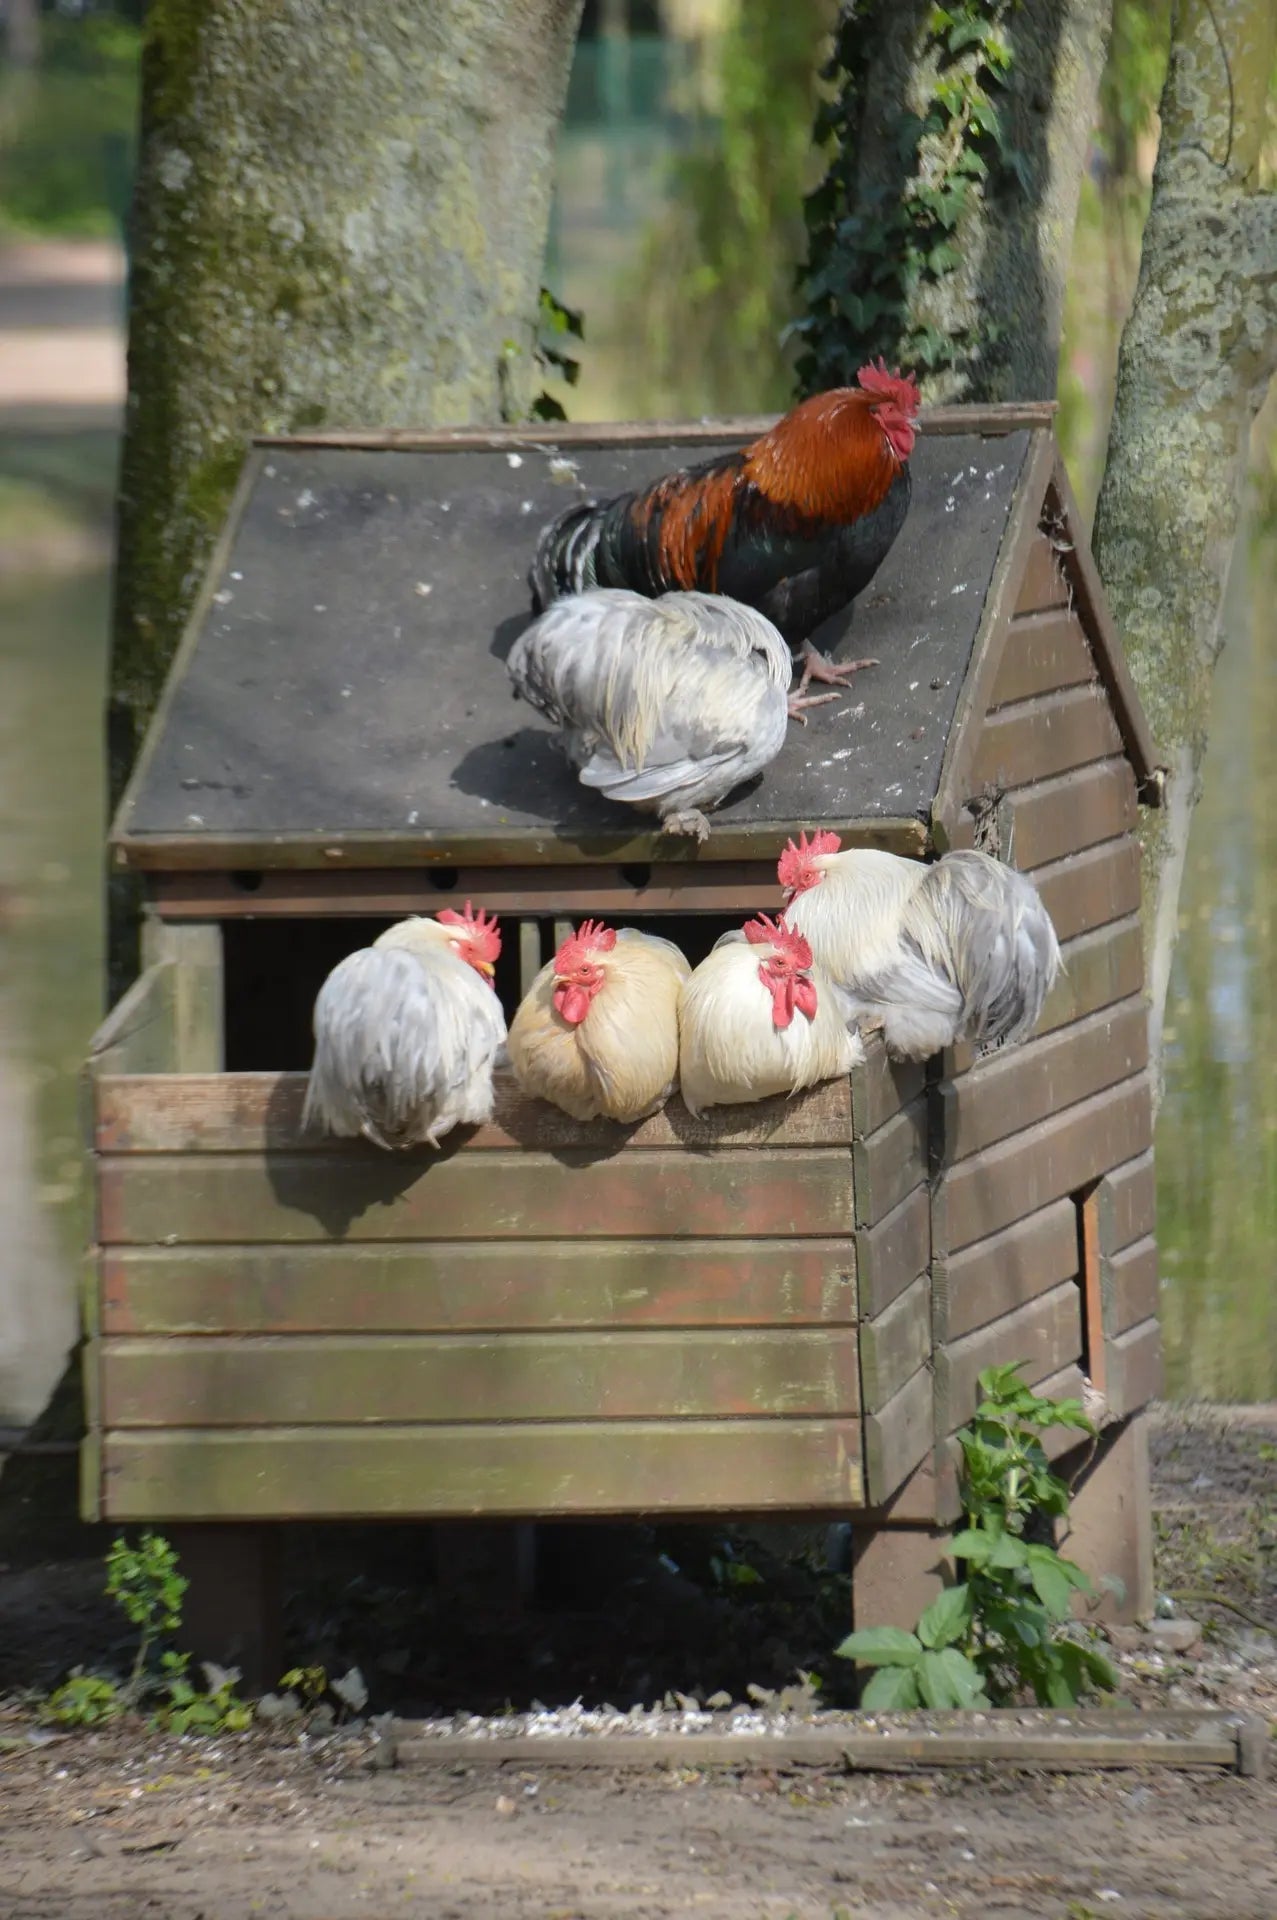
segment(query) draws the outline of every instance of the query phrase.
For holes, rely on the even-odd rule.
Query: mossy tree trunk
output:
[[[1277,47],[1277,11],[1272,0],[1177,0],[1170,63],[1161,103],[1161,136],[1134,304],[1121,344],[1114,414],[1094,530],[1094,548],[1153,732],[1167,765],[1166,806],[1144,820],[1144,859],[1154,1057],[1158,1060],[1188,835],[1206,745],[1212,672],[1222,644],[1221,622],[1246,470],[1250,427],[1277,366],[1277,194],[1258,189],[1269,80]]]
[[[110,792],[118,800],[229,498],[249,435],[258,431],[492,422],[524,412],[531,395],[539,281],[551,194],[553,154],[582,0],[388,0],[380,6],[340,6],[317,0],[150,0],[144,43],[141,146],[132,227],[128,406],[121,478],[109,735]],[[133,970],[129,905],[112,902],[113,988]]]
[[[829,174],[808,204],[809,254],[800,377],[806,390],[853,381],[858,365],[880,353],[920,372],[927,402],[985,402],[1052,397],[1055,393],[1064,293],[1083,170],[1110,31],[1112,0],[944,0],[844,0],[828,77],[839,91],[817,126],[833,147]]]

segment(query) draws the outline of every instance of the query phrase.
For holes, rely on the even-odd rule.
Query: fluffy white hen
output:
[[[519,636],[508,658],[508,670],[520,694],[562,730],[563,745],[583,784],[610,798],[659,815],[662,830],[706,839],[710,830],[704,812],[773,760],[784,741],[788,718],[838,695],[789,695],[791,652],[776,627],[759,612],[719,595],[680,591],[653,599],[622,589],[600,589],[559,599]]]
[[[1023,1040],[1033,1029],[1061,962],[1056,934],[1036,888],[1026,876],[981,852],[959,850],[930,865],[871,849],[842,851],[836,833],[823,831],[788,844],[777,865],[787,922],[806,936],[816,961],[849,996],[853,1019],[882,1028],[888,1050],[898,1058],[924,1059],[964,1038],[985,1045]]]
[[[493,1111],[493,1069],[505,1041],[506,1025],[491,979],[501,944],[497,921],[466,903],[464,914],[445,908],[434,918],[413,917],[393,925],[369,947],[350,954],[327,976],[314,1008],[315,1054],[306,1093],[302,1122],[341,1137],[363,1136],[387,1150],[427,1143],[434,1147],[454,1125],[486,1123]]]
[[[779,1093],[792,1093],[844,1073],[865,1056],[859,1036],[850,1026],[837,989],[813,965],[809,943],[783,922],[759,916],[739,931],[723,935],[684,987],[679,1013],[680,1037],[679,1070],[682,1098],[693,1115],[715,1105],[753,1102]]]

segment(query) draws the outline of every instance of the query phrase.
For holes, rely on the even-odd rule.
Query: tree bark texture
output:
[[[121,478],[109,751],[112,800],[120,794],[253,431],[493,422],[525,411],[531,394],[538,291],[551,195],[553,154],[582,0],[388,0],[380,6],[342,6],[331,0],[150,0],[143,59],[142,131],[132,236],[128,406]]]
[[[830,216],[844,224],[855,266],[850,282],[830,289],[829,334],[844,347],[804,370],[808,388],[848,378],[870,353],[918,365],[927,402],[991,402],[1052,397],[1056,391],[1064,296],[1080,189],[1111,27],[1112,0],[1033,0],[1033,5],[980,4],[963,10],[995,27],[1010,56],[1004,71],[991,70],[979,44],[961,41],[948,23],[960,10],[935,8],[931,0],[845,0],[841,36],[849,19],[863,22],[865,71],[844,96],[851,113],[835,134],[850,167]],[[907,239],[911,226],[922,235],[922,265],[899,282],[894,311],[879,311],[885,259],[897,238],[875,239],[884,224]],[[974,77],[980,79],[996,109],[1001,132],[995,142],[945,101]],[[928,206],[937,184],[963,178],[963,209],[955,227],[928,230]],[[977,159],[966,173],[964,147]]]
[[[1148,717],[1167,767],[1166,806],[1144,820],[1144,874],[1154,1058],[1158,1060],[1188,835],[1206,744],[1212,672],[1222,644],[1222,613],[1240,514],[1250,427],[1277,366],[1277,194],[1258,189],[1269,79],[1277,46],[1277,9],[1271,0],[1177,0],[1170,63],[1161,103],[1161,136],[1134,304],[1121,343],[1113,420],[1094,530],[1094,549]]]

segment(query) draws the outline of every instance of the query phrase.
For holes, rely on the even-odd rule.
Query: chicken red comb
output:
[[[860,388],[882,400],[894,401],[910,419],[918,412],[920,405],[919,390],[913,375],[902,375],[898,369],[893,372],[888,370],[881,355],[876,363],[870,362],[859,370],[857,377]]]
[[[497,917],[480,908],[476,911],[468,899],[462,912],[449,908],[440,909],[435,918],[442,924],[461,928],[467,933],[470,943],[483,959],[495,964],[501,952],[502,941]]]
[[[616,946],[617,932],[600,921],[585,920],[577,931],[562,943],[555,956],[556,972],[569,970],[582,964],[590,952],[610,952]]]
[[[805,937],[785,924],[783,917],[773,919],[766,915],[760,915],[744,924],[743,931],[750,944],[768,944],[774,946],[800,969],[809,969],[813,963],[811,948]]]
[[[777,872],[780,885],[785,889],[800,890],[811,883],[810,863],[818,855],[839,852],[841,845],[840,837],[831,830],[819,830],[809,838],[804,830],[796,843],[791,837],[779,858]]]

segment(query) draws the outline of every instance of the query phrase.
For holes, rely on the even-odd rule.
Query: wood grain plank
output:
[[[812,1331],[660,1331],[467,1334],[114,1339],[104,1342],[102,1373],[103,1426],[108,1429],[438,1423],[558,1420],[612,1420],[853,1414],[859,1406],[856,1330],[847,1328]]]
[[[1021,1364],[1026,1382],[1034,1385],[1076,1362],[1081,1352],[1081,1321],[1079,1289],[1070,1280],[1046,1294],[936,1351],[936,1389],[942,1431],[956,1429],[972,1416],[978,1397],[978,1374],[987,1367],[1009,1364]]]
[[[884,1312],[860,1326],[861,1394],[866,1411],[879,1411],[931,1357],[932,1339],[929,1274],[923,1273]]]
[[[315,1152],[386,1164],[387,1155],[361,1141],[337,1142],[324,1134],[303,1132],[300,1120],[307,1076],[300,1073],[238,1073],[234,1074],[109,1077],[103,1081],[98,1106],[97,1150],[112,1153]],[[721,1145],[783,1147],[849,1144],[853,1136],[849,1081],[834,1080],[804,1093],[743,1106],[715,1108],[696,1120],[676,1098],[662,1112],[630,1127],[609,1121],[577,1122],[547,1103],[523,1094],[508,1075],[498,1074],[493,1122],[483,1127],[457,1130],[438,1155],[426,1147],[396,1158],[396,1164],[424,1164],[463,1150],[593,1148],[703,1148]]]
[[[854,1221],[847,1154],[819,1147],[774,1158],[741,1149],[704,1157],[667,1150],[609,1160],[575,1148],[552,1156],[535,1152],[378,1157],[339,1153],[104,1156],[99,1163],[100,1233],[105,1245],[316,1241],[570,1239],[586,1224],[602,1239],[851,1235]]]
[[[111,1520],[235,1520],[485,1516],[494,1518],[643,1513],[720,1513],[851,1509],[863,1504],[859,1420],[577,1423],[446,1427],[318,1428],[111,1434],[104,1445],[105,1515]]]
[[[970,790],[1013,788],[1105,759],[1120,751],[1123,742],[1105,692],[1097,686],[1080,686],[1000,709],[985,721],[970,776]]]
[[[1015,606],[1015,617],[1069,605],[1069,591],[1054,544],[1048,534],[1037,532],[1030,547]]]
[[[1001,806],[1003,856],[1022,870],[1034,870],[1074,852],[1135,831],[1139,818],[1134,772],[1125,758],[1114,758],[1048,778],[1036,779],[1004,795]]]
[[[548,1253],[543,1243],[307,1245],[107,1249],[101,1257],[100,1305],[103,1330],[109,1334],[241,1334],[441,1332],[499,1329],[853,1324],[857,1315],[855,1246],[847,1240],[609,1242],[574,1236]]]
[[[948,1257],[936,1256],[932,1266],[933,1316],[937,1340],[954,1340],[1009,1313],[1078,1273],[1079,1250],[1076,1208],[1071,1198],[1063,1198],[992,1236]]]
[[[1152,1147],[1105,1175],[1096,1191],[1101,1251],[1111,1254],[1154,1232],[1156,1216],[1156,1179]]]
[[[1164,1383],[1161,1331],[1156,1319],[1148,1319],[1107,1343],[1106,1354],[1107,1372],[1106,1395],[1113,1418],[1125,1418],[1135,1413],[1162,1392]]]
[[[882,1313],[913,1280],[928,1267],[931,1255],[931,1207],[928,1186],[921,1184],[873,1227],[859,1229],[855,1235],[858,1297],[861,1315],[867,1318]]]
[[[934,1406],[933,1379],[930,1369],[924,1365],[877,1411],[864,1415],[864,1454],[867,1501],[876,1506],[886,1502],[930,1452],[934,1443]]]
[[[152,914],[145,919],[142,932],[142,957],[144,965],[172,963],[174,1039],[171,1066],[177,1072],[218,1072],[225,1065],[224,1016],[225,987],[222,927],[216,921],[170,926]]]
[[[856,1225],[870,1227],[882,1220],[917,1186],[928,1177],[929,1110],[925,1092],[873,1134],[853,1144]]]
[[[1105,1332],[1111,1339],[1119,1336],[1145,1320],[1155,1317],[1158,1309],[1159,1287],[1158,1255],[1155,1241],[1147,1236],[1114,1254],[1100,1253],[1100,1270]]]
[[[1066,687],[1093,682],[1097,676],[1096,664],[1080,621],[1067,609],[1055,608],[1012,620],[989,703],[991,710]]]
[[[1062,943],[1139,911],[1141,902],[1141,873],[1138,841],[1124,836],[1041,867],[1031,874]]]
[[[880,1034],[869,1034],[864,1041],[865,1060],[853,1067],[851,1075],[851,1096],[854,1137],[861,1138],[869,1136],[885,1125],[922,1093],[926,1083],[926,1063],[892,1061]]]
[[[1077,1192],[1128,1156],[1130,1147],[1146,1138],[1151,1121],[1151,1099],[1147,1076],[1141,1075],[1074,1105],[945,1171],[938,1184],[933,1212],[933,1245],[947,1254],[987,1238],[1066,1195]]]
[[[138,976],[89,1041],[87,1070],[96,1077],[125,1073],[158,1074],[167,1072],[174,1064],[175,1032],[175,967],[167,959],[148,967]]]
[[[1016,1048],[1003,1049],[981,1058],[969,1071],[952,1080],[941,1082],[936,1090],[942,1163],[948,1167],[1054,1113],[1141,1071],[1148,1062],[1147,1009],[1141,998],[1130,998]]]

